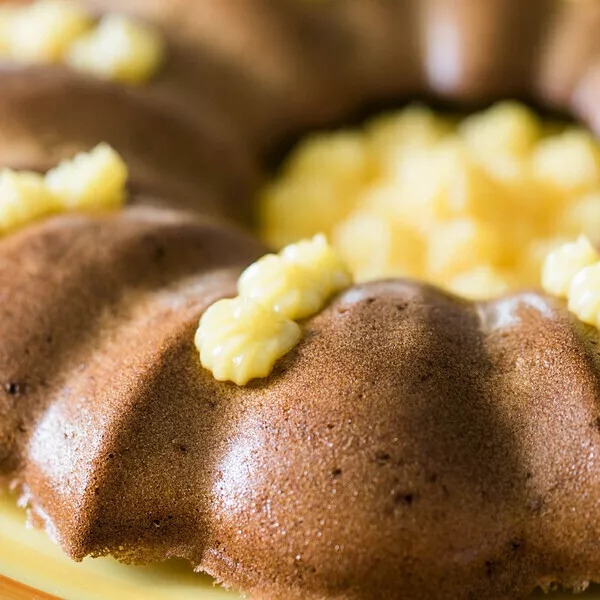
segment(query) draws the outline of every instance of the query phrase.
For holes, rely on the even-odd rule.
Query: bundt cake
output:
[[[201,315],[214,301],[234,296],[240,271],[268,250],[244,229],[258,185],[288,141],[308,129],[352,120],[372,108],[421,96],[469,107],[515,95],[572,114],[600,133],[600,5],[593,0],[458,0],[88,0],[82,3],[99,15],[122,10],[158,28],[165,42],[164,66],[145,84],[131,85],[107,80],[58,64],[22,64],[7,57],[0,71],[0,165],[43,172],[65,158],[105,141],[120,153],[130,170],[129,206],[104,214],[71,212],[48,217],[0,239],[0,481],[18,492],[34,524],[44,528],[73,559],[111,554],[124,561],[145,563],[180,556],[225,584],[262,599],[524,599],[536,586],[562,585],[579,591],[600,577],[600,405],[599,333],[570,314],[564,301],[534,290],[484,302],[469,301],[405,278],[349,286],[318,314],[301,322],[302,337],[266,377],[241,386],[217,380],[200,363],[193,339]]]

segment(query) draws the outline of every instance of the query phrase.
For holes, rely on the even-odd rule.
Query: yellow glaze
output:
[[[543,123],[530,109],[513,102],[503,102],[485,111],[462,119],[438,115],[424,107],[412,106],[394,114],[378,117],[360,130],[315,134],[302,141],[286,162],[279,176],[264,188],[259,199],[259,227],[264,238],[276,248],[323,230],[359,281],[391,276],[409,276],[424,279],[469,298],[480,299],[538,284],[541,264],[549,251],[585,232],[594,243],[600,243],[600,144],[580,127]]]
[[[161,64],[164,50],[162,39],[149,25],[138,23],[123,15],[108,15],[102,19],[95,29],[75,41],[66,54],[66,63],[76,69],[87,72],[101,78],[119,81],[123,83],[139,84],[149,79]]]
[[[216,379],[243,385],[252,379],[268,376],[277,360],[291,350],[301,338],[301,329],[295,321],[316,314],[334,293],[350,285],[351,277],[339,256],[328,244],[324,236],[318,235],[309,240],[304,240],[286,247],[277,255],[269,254],[252,264],[243,272],[238,281],[238,294],[237,298],[220,300],[207,309],[201,318],[195,339],[202,365],[211,371]]]

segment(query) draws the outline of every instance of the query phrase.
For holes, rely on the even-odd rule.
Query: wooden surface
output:
[[[38,591],[30,587],[0,575],[0,597],[4,600],[56,600],[57,596],[52,596],[44,592]]]

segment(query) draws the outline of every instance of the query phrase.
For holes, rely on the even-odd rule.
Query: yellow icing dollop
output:
[[[573,277],[567,294],[569,310],[576,314],[581,321],[597,326],[599,325],[600,309],[600,262],[583,268]]]
[[[254,378],[267,377],[276,361],[293,348],[301,338],[301,329],[295,321],[317,313],[332,295],[351,284],[351,276],[338,255],[321,234],[309,240],[304,240],[286,247],[277,255],[266,255],[248,267],[238,279],[238,294],[236,298],[217,301],[201,317],[195,339],[202,365],[211,371],[217,380],[228,380],[242,386]]]
[[[66,55],[65,62],[73,68],[107,79],[133,84],[138,84],[148,80],[161,64],[164,52],[163,41],[159,34],[148,25],[138,23],[125,16],[112,14],[103,18],[94,30],[74,41]]]
[[[535,177],[560,191],[567,193],[587,192],[591,189],[597,189],[600,178],[600,148],[598,143],[589,132],[577,129],[572,129],[561,134],[553,136],[540,142],[533,155],[533,171]]]
[[[542,274],[542,286],[547,292],[567,299],[569,308],[582,321],[596,326],[600,326],[600,255],[590,242],[588,238],[583,235],[574,242],[568,243],[549,253],[543,265]]]
[[[89,152],[78,154],[73,160],[65,161],[45,175],[26,171],[15,171],[7,169],[0,172],[0,233],[7,233],[37,220],[50,214],[78,210],[106,210],[119,207],[124,202],[126,195],[127,168],[121,157],[109,145],[101,144]]]
[[[128,172],[126,164],[117,152],[107,144],[101,143],[89,152],[83,152],[78,154],[72,159],[63,162],[48,172],[45,179],[48,187],[55,195],[61,199],[63,206],[67,209],[107,209],[119,207],[123,204],[125,197],[125,188]]]
[[[22,5],[13,3],[0,7],[0,56],[23,63],[34,64],[54,63],[63,64],[98,77],[130,84],[139,84],[149,79],[159,68],[163,60],[164,46],[162,38],[152,27],[120,14],[107,14],[96,24],[92,14],[86,11],[79,3],[67,0],[39,0],[30,4]]]
[[[209,307],[202,317],[195,338],[195,343],[199,350],[202,365],[211,371],[218,381],[230,380],[239,385],[243,385],[254,378],[266,377],[271,371],[275,362],[295,346],[302,334],[298,324],[253,300],[243,297],[220,300]]]
[[[20,7],[9,6],[4,15],[4,24],[0,29],[4,41],[2,45],[10,57],[21,62],[32,63],[57,63],[61,61],[69,45],[92,26],[92,19],[82,8],[75,3],[62,0],[40,0],[31,4]]]
[[[578,126],[542,122],[531,110],[515,102],[502,102],[485,111],[464,118],[441,116],[422,106],[411,106],[397,113],[376,118],[360,130],[315,134],[303,140],[285,163],[279,176],[263,189],[259,198],[259,228],[263,237],[276,248],[323,230],[359,281],[398,276],[422,278],[468,298],[481,299],[538,284],[541,265],[547,253],[583,232],[600,244],[600,143]]]
[[[311,240],[300,241],[283,249],[279,255],[270,254],[263,257],[246,269],[239,279],[238,290],[240,296],[250,298],[269,306],[275,311],[290,319],[301,319],[317,312],[332,293],[351,284],[351,276],[339,255],[327,242],[325,236],[317,235]]]
[[[582,235],[575,241],[563,245],[549,253],[543,265],[542,274],[542,286],[549,293],[562,297],[566,297],[572,281],[576,274],[584,268],[600,260],[600,256],[586,236]]]
[[[47,186],[44,177],[38,173],[28,172],[18,172],[8,169],[0,171],[0,233],[4,234],[24,226],[30,222],[39,219],[60,209],[60,201]]]

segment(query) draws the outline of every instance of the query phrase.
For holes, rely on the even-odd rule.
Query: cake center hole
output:
[[[522,288],[539,287],[541,264],[548,252],[584,232],[596,245],[600,242],[600,143],[579,125],[544,120],[529,108],[514,102],[502,102],[484,111],[466,117],[438,114],[424,106],[416,105],[372,119],[361,128],[308,135],[294,148],[275,176],[260,192],[258,215],[259,231],[266,242],[276,248],[323,231],[340,251],[359,282],[392,277],[412,277],[430,282],[473,300],[493,297]]]

